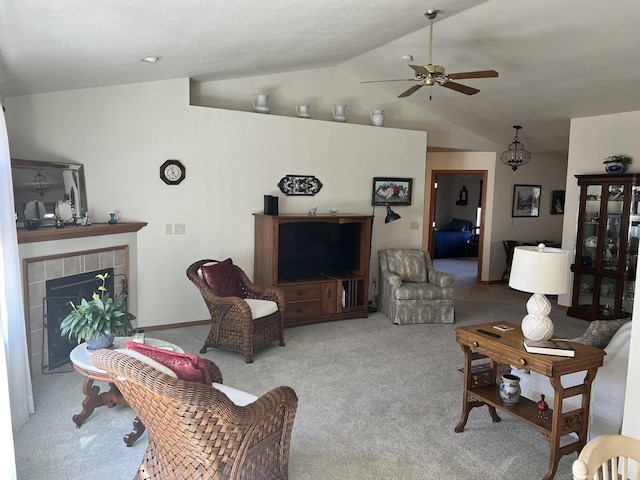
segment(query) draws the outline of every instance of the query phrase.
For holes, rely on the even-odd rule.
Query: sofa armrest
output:
[[[394,287],[399,287],[402,283],[400,276],[392,273],[388,273],[390,274],[384,275],[384,280]]]
[[[439,287],[448,287],[453,283],[454,279],[453,275],[443,272],[431,269],[429,272],[428,277],[428,282]]]

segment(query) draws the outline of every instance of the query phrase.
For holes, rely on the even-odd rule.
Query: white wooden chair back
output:
[[[640,440],[622,435],[601,435],[588,442],[582,450],[577,460],[573,462],[572,471],[574,480],[624,480],[631,479],[630,474],[635,466],[635,474],[633,479],[640,480]]]

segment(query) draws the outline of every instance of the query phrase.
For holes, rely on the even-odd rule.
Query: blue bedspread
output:
[[[466,251],[467,241],[473,236],[472,232],[463,231],[465,232],[444,230],[442,231],[436,231],[434,239],[434,258],[449,258],[462,257],[466,256]]]

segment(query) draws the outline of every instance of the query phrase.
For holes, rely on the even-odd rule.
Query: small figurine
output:
[[[538,410],[537,418],[545,419],[545,420],[549,418],[546,412],[547,412],[548,408],[549,408],[547,403],[545,400],[545,395],[541,393],[541,400],[537,402],[537,406]]]
[[[85,212],[83,217],[82,218],[82,224],[83,226],[87,226],[91,225],[91,221],[89,215],[89,211]]]
[[[311,216],[316,216],[317,211],[318,207],[317,206],[312,208],[308,211],[308,215]]]

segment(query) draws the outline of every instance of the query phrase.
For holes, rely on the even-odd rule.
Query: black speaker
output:
[[[270,195],[264,195],[264,214],[269,215],[278,215],[278,197]]]

